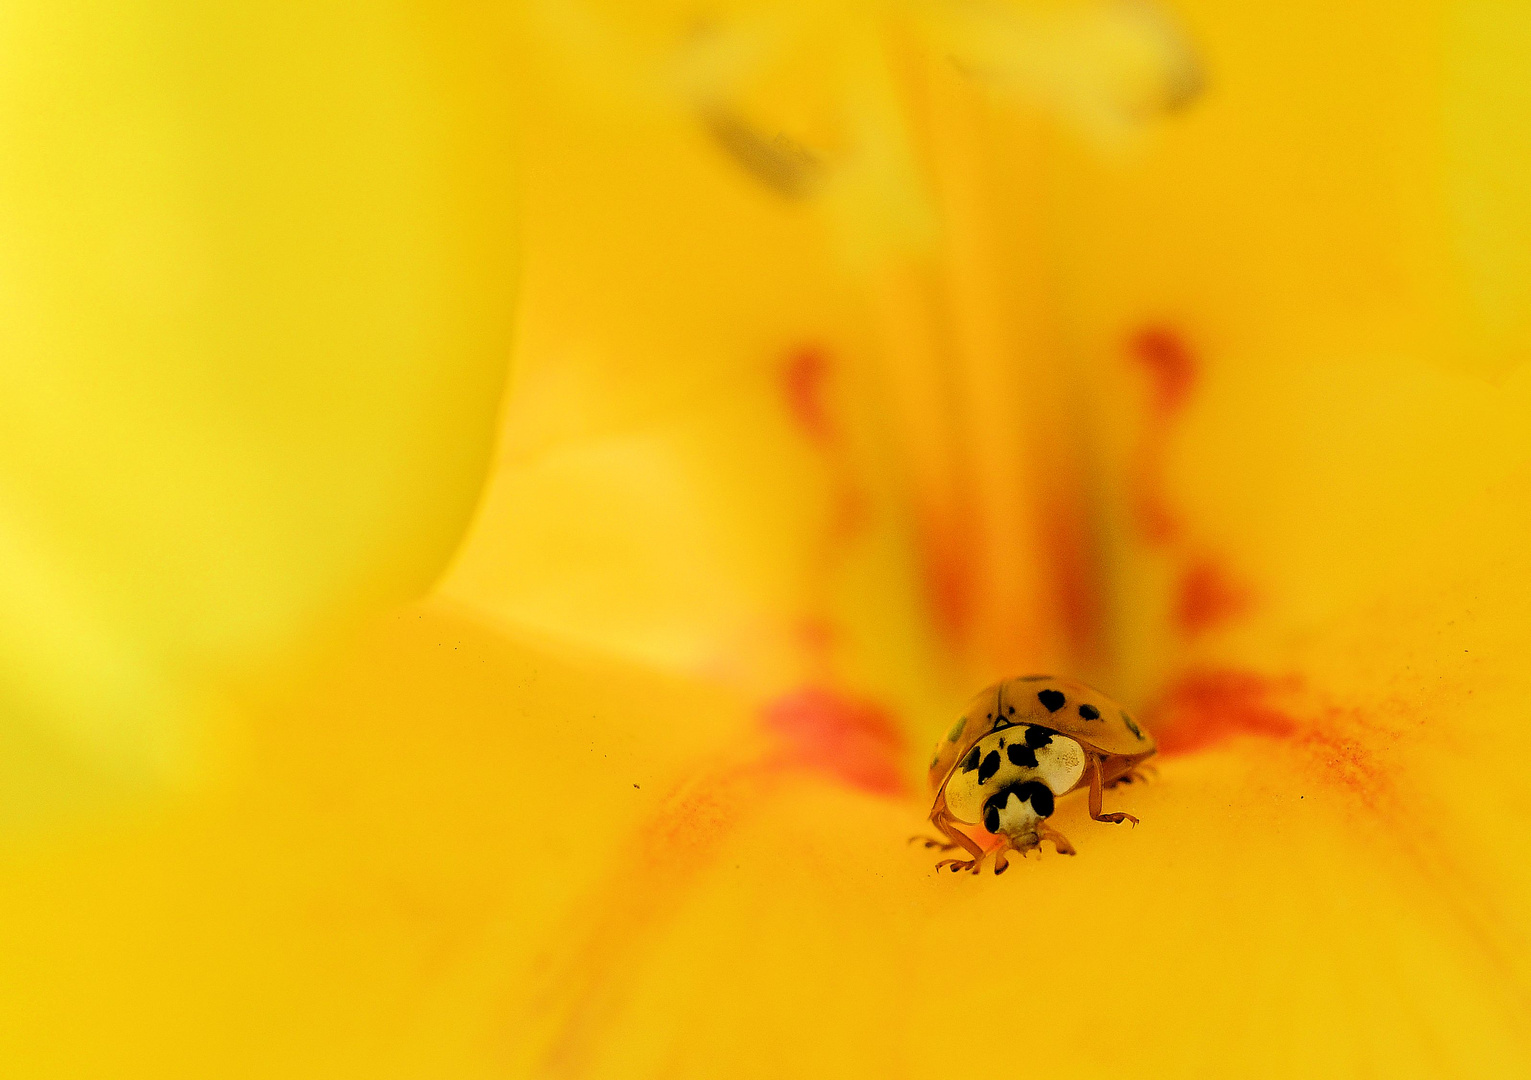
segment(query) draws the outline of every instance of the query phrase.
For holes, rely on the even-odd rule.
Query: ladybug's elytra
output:
[[[1136,767],[1156,753],[1155,740],[1126,710],[1105,695],[1074,680],[1043,675],[1007,679],[980,692],[937,745],[928,772],[934,799],[929,819],[946,841],[926,840],[927,846],[964,849],[972,859],[944,859],[937,865],[978,873],[987,851],[975,835],[985,831],[1000,841],[993,849],[996,875],[1008,868],[1007,850],[1025,854],[1049,839],[1061,854],[1075,854],[1067,839],[1044,823],[1052,815],[1056,798],[1088,785],[1090,815],[1095,821],[1138,822],[1128,813],[1102,813],[1102,790],[1132,778]]]

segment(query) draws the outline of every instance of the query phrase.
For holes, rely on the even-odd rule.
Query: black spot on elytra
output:
[[[1015,707],[1012,705],[1007,707],[1008,713],[1013,716],[1015,712]]]
[[[1017,744],[1013,744],[1007,748],[1007,755],[1011,764],[1021,767],[1036,769],[1038,765],[1035,750],[1028,746]]]
[[[1000,767],[1001,763],[1000,753],[996,750],[990,752],[983,760],[979,769],[978,780],[980,784],[984,784],[995,775]]]
[[[1100,714],[1098,710],[1095,706],[1088,704],[1081,704],[1078,708],[1078,713],[1083,719],[1091,721],[1100,719]]]
[[[999,828],[999,813],[998,808],[991,800],[985,804],[983,812],[983,819],[985,827],[989,832],[998,834]]]
[[[980,749],[975,745],[961,762],[961,768],[964,773],[973,771],[979,767],[980,759]]]
[[[1051,712],[1055,712],[1064,707],[1066,699],[1063,693],[1054,689],[1039,691],[1037,697],[1041,704]]]
[[[1121,714],[1123,722],[1138,740],[1143,741],[1145,737],[1137,725],[1131,717],[1123,711]]]
[[[1027,729],[1025,740],[1028,747],[1035,749],[1050,744],[1052,737],[1052,733],[1045,729],[1037,726],[1032,726]]]

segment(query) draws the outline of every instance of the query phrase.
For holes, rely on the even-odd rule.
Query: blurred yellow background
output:
[[[1531,848],[1521,823],[1531,742],[1531,76],[1531,12],[1509,3],[1148,4],[1095,0],[644,2],[216,6],[140,1],[12,6],[0,28],[0,929],[0,1070],[7,1076],[709,1077],[1210,1076],[1525,1076],[1531,1069]],[[1155,782],[1111,794],[1139,828],[1093,824],[1073,799],[1056,816],[1080,855],[1027,860],[1002,878],[938,875],[921,847],[926,750],[979,685],[1030,669],[1089,679],[1142,714],[1164,746]]]

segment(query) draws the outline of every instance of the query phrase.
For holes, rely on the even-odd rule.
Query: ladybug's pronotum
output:
[[[1090,815],[1094,820],[1111,822],[1138,821],[1128,813],[1102,813],[1102,790],[1134,777],[1135,768],[1155,753],[1155,740],[1118,703],[1075,680],[1034,674],[1005,680],[980,692],[937,746],[928,771],[934,798],[929,820],[946,840],[926,840],[927,846],[965,850],[972,859],[944,859],[937,865],[978,873],[988,848],[994,851],[994,873],[1008,869],[1007,850],[1025,854],[1048,839],[1061,854],[1075,853],[1066,838],[1046,825],[1058,796],[1088,786]]]

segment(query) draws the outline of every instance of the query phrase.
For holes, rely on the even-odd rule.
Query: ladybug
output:
[[[961,847],[972,859],[944,859],[936,866],[978,873],[988,847],[994,849],[994,874],[1008,869],[1007,849],[1024,855],[1048,839],[1062,855],[1076,853],[1066,838],[1046,825],[1059,796],[1088,785],[1090,814],[1093,820],[1118,823],[1139,820],[1126,813],[1102,813],[1102,789],[1137,778],[1135,769],[1157,751],[1154,739],[1124,708],[1103,694],[1077,681],[1046,675],[1031,675],[1003,680],[978,694],[936,747],[928,773],[934,800],[929,819],[946,841],[925,839],[926,846],[949,850]],[[998,845],[985,843],[984,832],[999,839]]]

